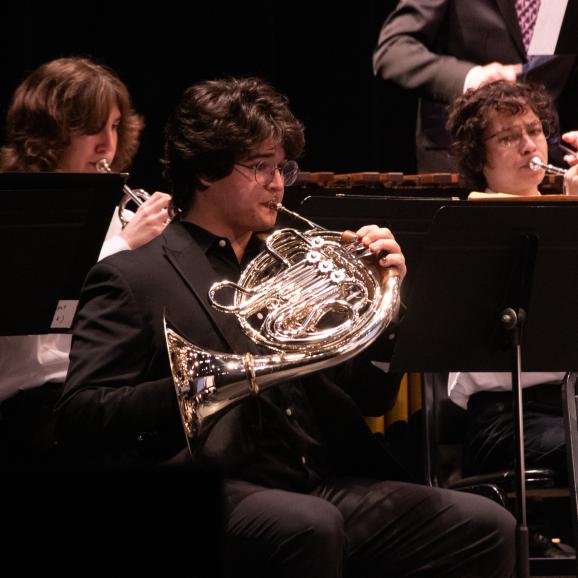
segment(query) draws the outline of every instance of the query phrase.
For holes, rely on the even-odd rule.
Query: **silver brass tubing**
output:
[[[312,230],[319,230],[324,231],[328,229],[308,219],[299,213],[289,210],[280,203],[271,202],[271,207],[280,213],[284,213],[296,219],[304,222],[310,226]],[[371,251],[365,249],[367,248],[359,242],[356,237],[352,237],[351,240],[343,241],[345,250],[349,251],[353,255],[359,258],[367,257],[373,254]],[[355,255],[356,251],[358,255]]]
[[[553,166],[555,165],[544,163],[537,155],[530,160],[529,165],[530,169],[534,171],[545,170],[546,173],[559,175],[564,176],[567,171],[559,167]]]
[[[127,208],[127,205],[131,200],[139,207],[150,198],[150,194],[142,189],[132,189],[125,184],[123,187],[123,191],[124,195],[118,207],[118,214],[123,230],[130,220],[130,215],[126,212]],[[101,158],[96,164],[96,168],[97,172],[106,173],[111,173],[112,171],[106,158]]]
[[[276,203],[272,202],[271,206],[278,211],[286,214],[296,219],[304,222],[309,225],[313,229],[326,230],[325,228],[311,221],[305,217],[295,212],[290,210],[285,207],[280,203]]]
[[[123,187],[123,192],[127,195],[139,206],[143,204],[149,197],[148,193],[139,189],[138,193],[134,191],[129,187],[125,184]],[[106,158],[104,158],[99,160],[96,164],[96,171],[103,173],[111,173],[112,171],[108,162]]]

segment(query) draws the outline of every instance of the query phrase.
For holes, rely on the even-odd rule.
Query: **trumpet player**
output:
[[[544,169],[532,166],[532,159],[537,157],[544,165],[548,163],[547,142],[554,116],[550,99],[543,88],[526,84],[497,81],[469,91],[455,102],[450,109],[448,126],[452,139],[452,149],[463,175],[474,189],[488,195],[532,196],[540,194],[538,187],[544,176]],[[480,474],[513,468],[515,451],[511,377],[509,373],[461,373],[450,373],[448,388],[450,398],[468,412],[468,436],[464,464],[464,475]],[[524,434],[526,467],[531,468],[552,468],[558,471],[566,470],[566,450],[560,389],[565,373],[544,373],[524,372],[521,377],[524,390]],[[530,553],[535,556],[560,557],[572,555],[574,549],[563,544],[556,544],[530,526]],[[576,184],[576,165],[567,172],[566,183],[573,189]],[[570,144],[577,144],[578,133],[567,133],[561,138]],[[570,151],[565,161],[576,164],[577,159]]]
[[[133,109],[127,88],[113,71],[88,59],[72,57],[59,59],[44,64],[30,74],[16,89],[6,119],[6,143],[1,152],[0,168],[4,171],[42,172],[49,171],[76,172],[96,172],[98,162],[105,159],[114,171],[124,170],[129,166],[138,148],[139,136],[144,124],[142,118]],[[121,250],[133,249],[149,241],[162,231],[166,223],[169,194],[157,193],[140,207],[129,224],[122,230],[118,219],[113,219],[100,258]]]
[[[448,125],[452,139],[451,152],[457,160],[461,174],[475,191],[523,196],[540,195],[538,187],[544,178],[544,169],[535,170],[529,162],[537,156],[543,163],[547,163],[548,140],[555,118],[550,98],[543,89],[528,84],[497,81],[467,92],[452,105]]]
[[[113,71],[88,59],[72,57],[57,59],[42,65],[28,76],[16,89],[6,119],[6,144],[1,150],[1,167],[3,171],[45,172],[52,171],[75,172],[96,172],[96,162],[104,158],[118,171],[129,166],[137,150],[143,120],[133,109],[128,89]],[[4,448],[0,467],[11,468],[51,467],[53,446],[53,406],[61,391],[68,365],[70,335],[53,335],[2,337],[0,342],[0,410],[3,417],[0,423],[0,447]],[[170,197],[163,193],[155,193],[136,213],[127,227],[122,230],[118,217],[114,215],[99,258],[123,250],[133,249],[151,240],[164,229]]]
[[[220,419],[192,459],[186,447],[164,336],[163,315],[165,307],[183,333],[207,350],[242,354],[259,352],[259,347],[244,334],[238,322],[212,309],[207,295],[212,283],[225,279],[236,281],[245,265],[264,248],[257,233],[273,228],[285,188],[295,181],[304,144],[303,127],[290,110],[286,98],[264,81],[254,78],[203,81],[188,88],[165,128],[165,171],[180,218],[171,222],[158,238],[128,255],[120,253],[96,265],[87,278],[74,333],[70,370],[58,410],[59,439],[78,460],[83,458],[101,466],[174,466],[218,469],[223,477],[223,546],[216,574],[292,577],[389,576],[508,577],[513,565],[514,520],[509,513],[485,498],[413,484],[397,458],[377,441],[362,419],[362,413],[380,415],[396,394],[400,377],[383,371],[394,339],[392,326],[363,353],[341,366],[289,380],[243,400]],[[357,238],[376,258],[384,274],[388,269],[403,279],[406,264],[400,248],[390,230],[373,225],[358,229]],[[203,534],[193,515],[190,531]]]

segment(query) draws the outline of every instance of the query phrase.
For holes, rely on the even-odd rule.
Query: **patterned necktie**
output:
[[[538,12],[540,5],[540,0],[516,0],[515,5],[524,45],[526,53],[527,53],[529,47],[537,17]]]

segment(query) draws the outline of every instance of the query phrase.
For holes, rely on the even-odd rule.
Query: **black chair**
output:
[[[467,412],[449,400],[447,391],[448,373],[422,373],[422,386],[424,458],[424,479],[429,485],[470,492],[486,496],[512,510],[516,484],[514,470],[505,470],[479,475],[464,477],[461,468],[466,431]],[[576,422],[578,403],[575,386],[576,374],[570,373],[566,378],[562,390],[569,461],[569,485],[564,476],[551,469],[527,469],[525,474],[527,498],[548,499],[570,494],[575,541],[578,534],[578,508],[576,498],[578,494],[578,432]],[[554,576],[576,576],[576,558],[530,558],[531,575]]]
[[[563,412],[566,435],[567,452],[568,460],[568,482],[570,493],[571,510],[576,552],[578,552],[578,394],[576,390],[576,382],[578,378],[578,373],[569,373],[562,386]],[[578,576],[578,564],[576,570],[576,576]]]

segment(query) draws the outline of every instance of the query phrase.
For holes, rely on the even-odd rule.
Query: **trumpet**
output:
[[[559,175],[563,176],[566,174],[567,170],[555,166],[551,164],[544,163],[538,156],[535,156],[530,160],[529,165],[530,169],[534,171],[545,170],[546,173]]]
[[[140,206],[152,196],[146,191],[142,189],[132,189],[125,184],[123,188],[124,195],[118,207],[118,213],[123,229],[124,229],[130,220],[126,213],[127,209],[127,204],[132,201],[138,206]],[[96,164],[96,168],[97,172],[106,173],[111,173],[112,171],[106,158],[101,158]]]

